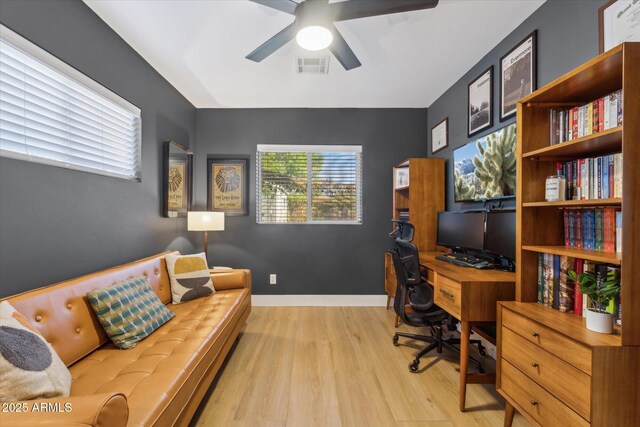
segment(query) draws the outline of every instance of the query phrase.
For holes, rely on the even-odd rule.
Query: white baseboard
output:
[[[252,295],[252,305],[255,306],[382,306],[386,306],[386,295]]]

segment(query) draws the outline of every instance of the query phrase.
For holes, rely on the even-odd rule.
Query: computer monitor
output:
[[[470,250],[481,251],[484,249],[485,218],[487,212],[481,211],[442,211],[438,213],[437,236],[437,245],[453,248],[458,248]]]
[[[508,258],[513,261],[515,258],[515,247],[516,217],[515,210],[492,210],[487,213],[485,241],[484,247],[486,252]]]

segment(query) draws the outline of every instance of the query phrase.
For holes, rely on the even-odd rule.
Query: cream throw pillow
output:
[[[7,301],[1,301],[0,306],[0,401],[11,401],[64,396],[69,396],[71,384],[71,376],[69,371],[52,347],[21,313],[17,312],[13,306]]]
[[[167,254],[165,258],[170,278],[173,304],[177,304],[205,296],[213,294],[215,290],[207,264],[206,258],[204,253],[200,253],[193,255],[185,255]]]

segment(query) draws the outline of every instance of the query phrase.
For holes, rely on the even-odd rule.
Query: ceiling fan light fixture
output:
[[[307,50],[314,51],[318,51],[326,48],[333,42],[333,35],[328,29],[322,26],[312,25],[303,28],[299,30],[296,36],[296,41],[299,46]]]

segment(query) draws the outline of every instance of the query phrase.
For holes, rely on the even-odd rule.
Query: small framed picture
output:
[[[409,186],[409,167],[403,167],[401,168],[395,168],[394,185],[394,189],[400,189],[405,188]]]
[[[446,118],[434,126],[431,130],[432,154],[434,154],[440,151],[448,146],[448,118]]]
[[[163,216],[170,218],[185,217],[191,208],[192,198],[192,152],[176,142],[169,141],[164,143],[163,182]]]
[[[640,41],[640,2],[637,0],[609,0],[598,10],[599,30],[599,50],[601,54],[623,42],[627,42]]]
[[[237,216],[248,215],[249,211],[248,207],[249,203],[249,156],[241,158],[207,158],[207,209],[211,211],[224,212],[229,216]]]
[[[493,65],[486,69],[481,75],[468,85],[468,109],[467,113],[468,119],[468,136],[470,137],[486,129],[490,128],[493,124]]]
[[[516,105],[518,100],[532,93],[536,88],[537,83],[536,80],[536,30],[530,34],[515,47],[500,59],[500,121],[506,120],[514,116],[516,112]]]

